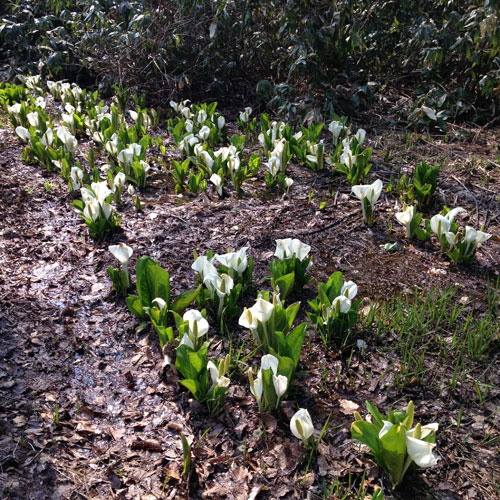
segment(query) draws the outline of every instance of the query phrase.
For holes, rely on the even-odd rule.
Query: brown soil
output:
[[[370,494],[376,485],[384,485],[386,498],[497,499],[500,481],[498,404],[499,400],[498,339],[485,359],[468,364],[466,378],[452,391],[442,382],[452,377],[454,365],[431,352],[427,358],[425,379],[408,379],[403,387],[394,384],[400,365],[391,335],[375,336],[373,329],[360,327],[355,334],[369,345],[364,353],[354,346],[326,349],[315,335],[304,348],[295,384],[282,408],[271,415],[259,415],[242,367],[236,371],[222,413],[210,418],[204,407],[191,399],[172,373],[164,373],[155,332],[142,328],[112,291],[106,268],[115,264],[105,242],[92,242],[81,218],[71,207],[66,185],[60,176],[21,162],[21,147],[6,124],[0,131],[0,493],[3,498],[42,499],[153,499],[157,498],[252,499],[327,498],[330,485],[338,478],[343,492],[358,490],[362,476]],[[238,198],[231,190],[222,201],[212,192],[196,197],[173,195],[169,180],[157,164],[149,187],[141,194],[143,212],[137,213],[129,202],[122,205],[123,229],[111,242],[125,241],[134,248],[133,265],[138,256],[148,255],[170,271],[174,296],[196,282],[191,268],[193,249],[201,253],[248,246],[255,262],[254,282],[266,277],[277,238],[296,237],[312,246],[314,280],[324,281],[337,269],[358,284],[366,305],[397,295],[456,284],[455,300],[463,299],[475,316],[486,310],[487,279],[494,283],[500,273],[500,171],[497,148],[499,133],[490,131],[464,131],[455,127],[447,138],[398,132],[386,133],[376,140],[374,174],[385,183],[421,158],[446,160],[431,216],[443,205],[466,207],[471,226],[479,220],[494,237],[481,247],[472,266],[453,266],[434,243],[409,243],[394,218],[394,197],[385,194],[377,206],[378,223],[370,230],[362,224],[360,207],[342,178],[291,166],[289,175],[295,180],[289,196],[266,192],[262,179],[244,185],[245,193]],[[440,423],[437,451],[441,460],[435,468],[411,472],[402,488],[393,491],[369,455],[351,439],[349,429],[355,408],[363,414],[365,398],[386,410],[414,400],[419,420]],[[289,430],[289,419],[298,406],[309,408],[318,432],[330,414],[329,427],[308,469],[308,456]],[[182,477],[181,431],[192,444],[193,464],[187,479]],[[251,351],[245,332],[235,324],[231,326],[234,349],[241,343],[243,355]],[[212,327],[214,357],[228,350],[228,340]],[[301,297],[301,319],[305,319],[306,301],[314,297],[316,288],[313,281]],[[474,383],[478,379],[489,388],[484,400],[479,402]],[[397,241],[401,244],[398,253],[387,253],[382,244]],[[243,302],[250,305],[256,295],[247,295]],[[464,408],[460,426],[457,421],[460,408]],[[381,130],[368,129],[371,138]]]

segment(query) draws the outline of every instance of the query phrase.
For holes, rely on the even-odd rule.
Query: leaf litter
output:
[[[410,380],[402,393],[394,386],[399,364],[366,330],[363,348],[325,349],[317,338],[302,353],[297,379],[281,409],[273,414],[259,415],[244,373],[236,374],[222,413],[209,419],[204,408],[180,388],[175,374],[164,368],[154,333],[140,330],[124,304],[111,293],[105,268],[112,262],[105,243],[92,243],[78,216],[69,207],[69,196],[62,180],[20,161],[20,147],[9,131],[1,128],[2,158],[0,169],[1,251],[0,260],[0,432],[0,481],[3,495],[9,498],[85,499],[90,498],[201,498],[205,499],[324,498],[336,478],[346,487],[351,474],[357,489],[362,473],[367,488],[380,485],[383,477],[368,453],[350,439],[349,427],[354,411],[362,411],[365,398],[383,409],[414,399],[420,416],[440,422],[439,466],[412,474],[402,488],[393,493],[395,498],[494,498],[499,465],[494,443],[498,443],[498,341],[491,356],[485,401],[478,403],[473,381],[485,366],[473,367],[455,391],[439,389],[440,360],[429,360],[429,384]],[[359,283],[361,295],[368,297],[366,307],[399,291],[406,293],[454,283],[479,308],[484,307],[487,273],[495,279],[499,272],[500,241],[497,236],[481,250],[479,262],[469,268],[453,267],[432,245],[405,243],[397,254],[385,254],[380,245],[400,237],[380,224],[368,230],[363,227],[359,208],[341,182],[333,183],[337,193],[321,210],[318,205],[332,183],[330,177],[291,167],[295,185],[289,196],[258,196],[262,186],[250,186],[246,195],[217,201],[206,195],[181,200],[164,188],[161,174],[144,193],[143,214],[136,214],[131,206],[124,207],[123,232],[112,239],[134,246],[134,258],[147,254],[170,271],[174,295],[193,284],[192,251],[223,250],[249,245],[255,262],[254,281],[264,279],[276,238],[297,237],[313,245],[314,277],[321,282],[337,269]],[[460,204],[487,214],[490,233],[500,234],[499,200],[475,179],[459,179],[456,173],[444,173],[439,195],[446,204]],[[298,406],[311,409],[317,433],[330,416],[330,425],[307,472],[307,455],[288,429],[289,420]],[[183,478],[181,433],[190,441],[193,465]],[[383,221],[391,219],[392,207],[381,202],[378,214]],[[299,298],[304,306],[315,294],[310,285]],[[49,194],[42,187],[47,177],[55,186]],[[312,184],[317,195],[307,202]],[[235,327],[235,340],[244,334]],[[384,173],[382,159],[377,166]]]

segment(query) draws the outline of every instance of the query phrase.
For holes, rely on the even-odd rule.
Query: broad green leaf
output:
[[[307,322],[303,322],[294,329],[285,337],[285,341],[287,346],[287,351],[286,356],[292,359],[292,360],[296,369],[299,360],[303,344],[307,326]]]
[[[379,431],[376,425],[373,424],[364,420],[356,421],[351,424],[351,434],[354,439],[356,439],[369,447],[374,456],[377,463],[381,464],[383,463],[382,452],[382,446],[378,437]]]
[[[380,426],[380,428],[382,428],[384,424],[383,423],[383,417],[381,413],[379,411],[376,406],[372,405],[368,400],[365,403],[367,409],[374,419],[376,424]]]
[[[295,273],[293,272],[288,274],[287,274],[278,278],[274,280],[274,285],[278,288],[280,292],[280,296],[282,300],[285,300],[293,289],[295,281]]]
[[[199,400],[203,397],[200,394],[200,383],[195,380],[191,379],[185,379],[180,381],[180,383],[186,387],[193,395],[195,399]]]
[[[286,311],[286,317],[288,325],[288,327],[287,331],[292,327],[293,323],[298,312],[300,306],[300,302],[297,301],[286,308],[285,313]]]
[[[198,371],[192,367],[190,360],[189,354],[193,352],[190,347],[185,345],[181,345],[177,348],[176,355],[176,367],[179,372],[187,379],[191,379],[196,380],[198,376]]]
[[[171,310],[179,314],[183,313],[188,306],[196,299],[202,288],[201,284],[197,289],[186,291],[182,293],[176,298],[171,306]]]
[[[279,374],[284,375],[290,380],[292,377],[295,370],[295,365],[293,361],[290,357],[286,356],[277,356],[279,360],[278,370]]]
[[[326,284],[327,292],[328,297],[331,303],[336,297],[340,295],[341,290],[343,283],[343,276],[342,272],[338,271],[332,274]]]
[[[135,315],[142,319],[146,318],[147,316],[142,307],[142,303],[139,297],[135,295],[129,295],[126,300],[126,302],[130,312]]]
[[[197,375],[201,373],[206,368],[207,362],[206,356],[197,351],[188,352],[188,357],[191,367],[196,373]]]
[[[170,293],[169,274],[158,264],[147,256],[143,256],[138,259],[136,267],[136,276],[137,288],[143,307],[151,307],[152,300],[158,297],[163,298],[167,304],[168,309],[170,302]]]
[[[406,431],[404,425],[394,425],[380,440],[383,449],[382,453],[383,457],[383,462],[387,471],[389,472],[393,480],[394,484],[398,484],[401,480],[404,465],[406,456]]]
[[[262,371],[263,391],[263,396],[267,404],[270,409],[275,409],[277,400],[272,377],[272,369],[267,369]]]

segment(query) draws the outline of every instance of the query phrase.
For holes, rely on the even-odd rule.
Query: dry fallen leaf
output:
[[[353,401],[344,399],[340,399],[339,402],[340,406],[340,410],[343,414],[348,415],[353,415],[355,411],[359,411],[359,405]]]

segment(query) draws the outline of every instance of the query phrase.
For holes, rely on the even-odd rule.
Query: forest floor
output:
[[[120,208],[123,229],[109,241],[93,242],[81,217],[69,205],[71,197],[61,176],[21,162],[22,148],[3,116],[0,139],[0,497],[27,499],[300,499],[355,498],[358,490],[372,494],[375,486],[383,486],[386,499],[496,499],[500,493],[499,424],[500,379],[498,334],[482,356],[461,355],[451,348],[454,326],[447,323],[420,336],[411,352],[406,351],[390,314],[391,299],[398,303],[426,301],[429,310],[446,300],[449,308],[463,307],[456,324],[497,312],[491,297],[500,274],[500,131],[451,127],[445,136],[384,129],[383,120],[363,123],[370,145],[374,147],[374,166],[370,175],[382,179],[385,186],[420,160],[443,165],[433,204],[423,215],[427,218],[440,211],[443,205],[464,207],[468,214],[457,217],[463,223],[482,226],[494,236],[480,247],[472,265],[453,265],[440,251],[437,243],[404,240],[404,228],[394,220],[395,193],[383,193],[376,207],[377,223],[370,229],[363,224],[360,205],[344,178],[291,165],[288,174],[295,181],[288,195],[268,192],[260,177],[244,184],[241,197],[230,190],[222,200],[211,190],[198,196],[176,195],[163,166],[152,162],[154,173],[141,196],[143,212],[136,212],[128,197]],[[305,321],[307,302],[316,296],[316,284],[339,270],[359,285],[361,320],[344,347],[326,346],[309,328],[294,384],[280,410],[260,415],[242,364],[232,372],[230,390],[221,412],[213,417],[178,384],[176,376],[163,368],[156,335],[152,329],[142,329],[121,298],[112,293],[106,267],[116,265],[107,245],[124,241],[134,249],[131,270],[139,256],[148,255],[170,272],[173,296],[194,285],[193,250],[201,254],[248,246],[254,261],[254,283],[266,278],[277,238],[297,238],[311,246],[313,280],[296,299],[302,304],[298,320]],[[356,409],[364,416],[366,399],[385,411],[414,402],[418,421],[440,423],[436,451],[440,461],[434,468],[411,471],[402,486],[393,491],[369,453],[350,438],[350,426]],[[289,420],[298,407],[308,408],[318,434],[329,416],[329,425],[312,460],[289,430]],[[234,322],[229,338],[211,327],[213,356],[241,351],[241,361],[253,348],[246,332]],[[193,458],[188,477],[182,475],[181,431],[191,444]],[[383,245],[397,241],[398,250],[390,253]],[[256,295],[247,295],[241,305],[251,306]],[[270,288],[266,281],[253,289]]]

